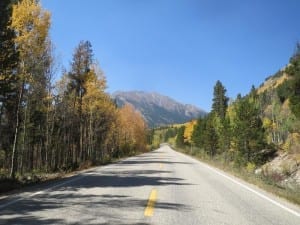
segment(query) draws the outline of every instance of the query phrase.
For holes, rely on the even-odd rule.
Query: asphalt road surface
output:
[[[260,225],[279,224],[285,225],[300,224],[300,208],[262,191],[218,170],[212,168],[189,157],[174,151],[169,146],[163,146],[158,150],[135,157],[130,158],[111,165],[94,168],[74,176],[46,185],[40,185],[24,192],[5,197],[0,200],[0,224],[85,224],[126,224],[130,225],[163,224],[198,225],[205,224],[216,225],[220,224],[239,225],[256,224]]]

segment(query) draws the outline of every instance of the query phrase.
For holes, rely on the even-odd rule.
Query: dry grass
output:
[[[267,90],[275,89],[276,88],[281,84],[288,79],[288,76],[285,72],[283,75],[278,78],[271,78],[266,81],[265,82],[257,91],[259,95],[260,94]]]

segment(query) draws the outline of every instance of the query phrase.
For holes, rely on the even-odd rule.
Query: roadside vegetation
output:
[[[40,2],[35,0],[1,0],[0,5],[0,126],[0,188],[8,190],[16,186],[41,180],[56,173],[62,173],[108,162],[114,159],[146,151],[146,132],[147,128],[142,116],[129,105],[119,108],[105,91],[107,86],[105,76],[93,54],[92,44],[88,41],[81,41],[74,49],[73,57],[68,70],[63,68],[60,79],[55,79],[59,66],[49,32],[51,24],[51,13],[41,7]]]
[[[213,102],[211,112],[204,117],[186,124],[160,128],[155,131],[156,141],[159,137],[161,142],[167,142],[175,148],[218,167],[294,202],[300,204],[300,45],[297,44],[295,53],[291,58],[288,66],[269,78],[258,88],[252,87],[249,93],[245,96],[238,95],[235,100],[229,100],[226,94],[226,89],[221,82],[217,81],[213,91]]]

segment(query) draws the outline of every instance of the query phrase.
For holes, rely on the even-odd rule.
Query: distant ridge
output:
[[[112,95],[115,100],[117,105],[120,107],[127,103],[133,105],[133,107],[141,113],[145,119],[149,127],[155,127],[177,123],[183,123],[189,121],[189,120],[198,118],[205,115],[206,113],[204,110],[200,109],[195,106],[188,104],[183,104],[178,102],[171,98],[154,92],[150,93],[141,91],[132,91],[124,92],[118,91],[120,92],[116,92]]]

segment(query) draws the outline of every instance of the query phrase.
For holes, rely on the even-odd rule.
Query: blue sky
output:
[[[296,42],[300,40],[300,0],[253,0],[249,1],[233,0],[109,0],[42,0],[42,6],[52,12],[52,21],[51,36],[62,64],[68,69],[74,49],[78,44],[80,40],[89,40],[92,44],[95,57],[99,62],[108,80],[108,92],[113,92],[119,90],[140,90],[157,92],[171,97],[181,102],[193,104],[205,110],[209,111],[211,107],[213,87],[218,79],[226,86],[228,97],[235,98],[238,93],[247,94],[252,85],[259,86],[268,76],[273,74],[286,65],[296,46]]]

